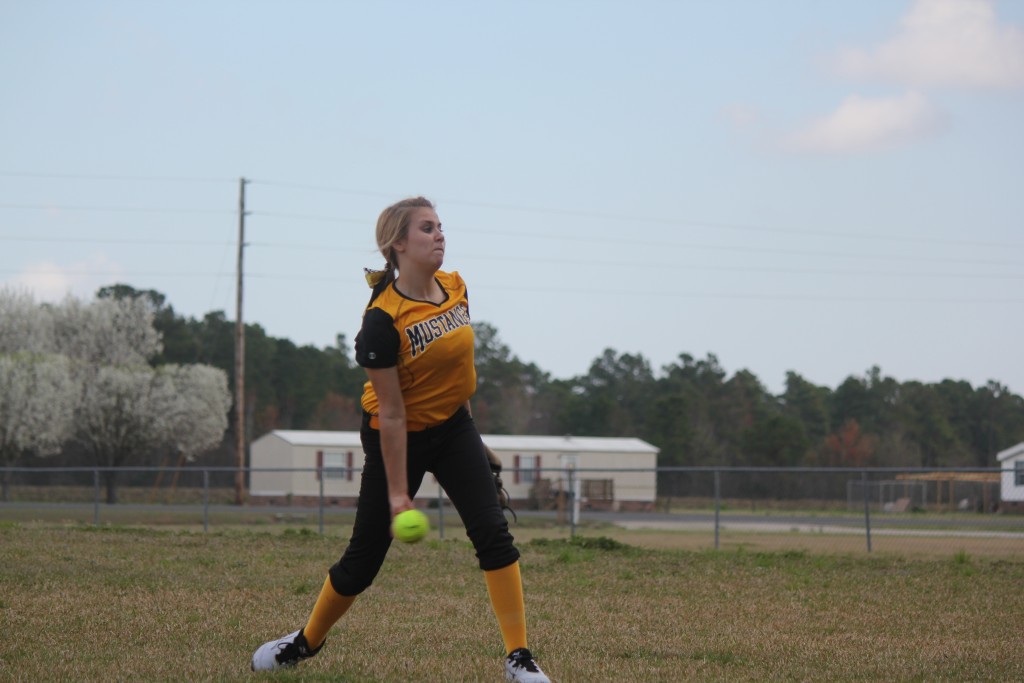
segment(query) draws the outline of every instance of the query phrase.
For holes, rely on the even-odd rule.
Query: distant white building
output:
[[[1000,494],[1001,502],[1015,508],[1024,507],[1024,441],[996,454],[997,460],[1002,468]]]
[[[306,498],[318,498],[322,478],[324,495],[330,503],[348,505],[358,496],[359,480],[355,470],[362,466],[363,453],[358,431],[320,431],[274,430],[253,441],[250,448],[250,498],[254,503],[262,499],[268,502],[300,502]]]
[[[570,474],[579,487],[581,505],[585,508],[642,510],[653,509],[656,499],[656,466],[659,449],[637,438],[525,436],[521,435],[482,435],[483,440],[502,461],[504,485],[515,504],[553,508],[562,492],[568,492]],[[321,484],[328,505],[353,505],[358,495],[361,469],[364,457],[358,432],[275,430],[254,441],[251,446],[250,498],[254,502],[303,502],[319,497]],[[437,482],[429,474],[416,498],[423,500],[437,497]]]

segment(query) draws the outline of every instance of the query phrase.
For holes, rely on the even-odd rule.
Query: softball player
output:
[[[446,241],[432,202],[419,196],[385,208],[377,223],[376,240],[386,263],[384,271],[368,271],[367,280],[374,289],[356,340],[356,360],[368,373],[361,404],[365,413],[360,434],[365,457],[353,534],[340,560],[331,567],[305,627],[258,647],[252,658],[253,671],[291,666],[320,652],[328,632],[376,577],[391,543],[390,524],[395,515],[409,509],[427,471],[434,474],[458,512],[472,541],[504,642],[506,680],[524,683],[550,683],[527,648],[526,620],[518,554],[496,493],[494,475],[469,409],[469,400],[475,390],[474,342],[465,283],[457,272],[441,272]]]

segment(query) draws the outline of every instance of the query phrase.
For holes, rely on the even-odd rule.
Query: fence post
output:
[[[578,508],[578,501],[576,493],[575,480],[575,468],[570,466],[567,470],[567,475],[568,487],[573,496],[571,503],[570,518],[570,538],[574,540],[576,533],[576,527],[577,521],[576,517]]]
[[[867,471],[862,471],[862,481],[864,489],[864,494],[863,498],[864,506],[865,524],[866,534],[867,552],[871,553],[872,549],[870,518],[870,491]]]
[[[203,471],[203,529],[204,533],[208,533],[209,507],[209,470],[205,469]]]
[[[319,478],[318,516],[318,526],[320,535],[324,535],[324,481],[325,477],[324,470],[321,470],[321,474]]]
[[[719,548],[719,531],[720,527],[719,523],[720,507],[720,471],[716,469],[714,472],[714,546],[717,551]]]
[[[439,482],[438,487],[437,507],[438,511],[438,527],[440,539],[444,540],[444,513],[443,494],[443,490]]]
[[[94,474],[94,525],[99,526],[99,510],[100,488],[100,482],[99,469],[97,468],[93,470]]]

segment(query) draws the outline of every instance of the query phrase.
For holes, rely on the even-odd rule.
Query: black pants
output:
[[[414,498],[427,471],[433,473],[458,512],[476,552],[480,568],[484,570],[500,569],[517,561],[519,556],[500,506],[481,438],[473,420],[465,408],[461,408],[449,420],[436,427],[408,434],[407,465],[409,497]],[[391,519],[386,476],[381,452],[380,432],[368,426],[368,416],[364,416],[361,437],[365,458],[353,534],[340,560],[329,569],[332,587],[341,595],[355,596],[370,586],[379,571],[392,541],[390,534]]]

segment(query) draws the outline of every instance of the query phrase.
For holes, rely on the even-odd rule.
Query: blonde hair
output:
[[[397,267],[396,256],[393,250],[393,245],[407,236],[410,220],[410,216],[414,209],[421,208],[435,208],[432,202],[420,195],[402,200],[384,209],[379,216],[376,227],[376,239],[379,250],[386,262],[393,268]]]
[[[431,201],[421,196],[401,200],[385,208],[379,216],[376,227],[376,240],[378,248],[385,261],[385,268],[381,271],[365,269],[368,283],[377,292],[395,279],[395,271],[398,265],[396,253],[392,247],[407,236],[410,222],[410,217],[414,210],[420,208],[436,208]]]

